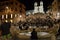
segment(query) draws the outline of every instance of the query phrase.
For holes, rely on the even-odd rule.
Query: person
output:
[[[38,40],[37,33],[34,28],[33,31],[31,33],[31,40]]]

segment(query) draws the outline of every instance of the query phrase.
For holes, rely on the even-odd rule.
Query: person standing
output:
[[[31,33],[31,40],[38,40],[37,33],[34,28],[33,31]]]

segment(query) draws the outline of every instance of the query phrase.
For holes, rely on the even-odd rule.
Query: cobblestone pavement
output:
[[[10,39],[5,39],[8,40],[31,40],[29,39],[23,39],[25,38],[21,39],[17,38],[18,37],[14,37]],[[51,40],[49,38],[47,39],[41,39],[41,38],[38,40]],[[60,40],[60,35],[58,35],[57,38],[57,40]],[[0,40],[4,40],[2,39],[0,38]]]

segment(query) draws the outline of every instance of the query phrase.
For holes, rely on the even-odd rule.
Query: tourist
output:
[[[31,33],[31,40],[38,40],[37,33],[34,28],[33,31]]]

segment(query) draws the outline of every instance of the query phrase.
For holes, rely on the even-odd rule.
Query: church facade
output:
[[[40,5],[39,7],[37,2],[34,3],[34,12],[32,13],[39,13],[37,12],[42,13],[44,13],[43,2],[44,1],[40,1]]]
[[[40,3],[39,7],[37,2],[34,3],[34,9],[32,10],[27,11],[26,14],[26,15],[31,14],[39,13],[43,13],[44,15],[45,11],[44,13],[43,1],[40,1]]]

